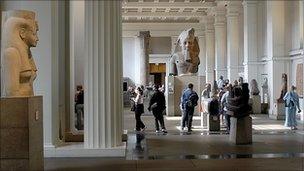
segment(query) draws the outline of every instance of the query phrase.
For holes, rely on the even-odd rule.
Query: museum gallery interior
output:
[[[304,58],[304,2],[300,0],[287,1],[218,0],[68,0],[0,0],[1,18],[1,44],[0,153],[0,171],[29,170],[63,171],[76,170],[147,170],[197,170],[228,170],[235,171],[254,170],[277,171],[304,170],[303,62]]]

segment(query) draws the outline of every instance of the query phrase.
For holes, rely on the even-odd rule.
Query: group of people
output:
[[[251,111],[251,107],[248,102],[249,102],[249,92],[248,83],[244,83],[243,78],[239,76],[239,81],[235,80],[233,85],[229,84],[229,80],[223,80],[222,75],[218,81],[217,80],[219,92],[218,96],[220,101],[220,107],[219,114],[224,114],[227,128],[228,132],[230,129],[230,117],[232,116],[238,118],[250,115],[249,114],[249,111]],[[299,105],[299,97],[296,91],[296,87],[292,85],[290,88],[290,90],[283,95],[283,99],[285,104],[285,116],[286,114],[284,126],[289,127],[293,130],[297,129],[296,113],[296,109],[298,109],[298,113],[302,112],[301,111]],[[207,84],[206,88],[207,92],[211,92],[210,85]],[[217,100],[217,96],[211,96],[211,101]],[[204,96],[209,93],[203,92],[202,94],[203,98]],[[212,105],[209,105],[209,109],[212,109]],[[254,92],[251,94],[255,95]],[[213,111],[208,111],[211,113]]]
[[[155,125],[156,133],[167,133],[165,126],[163,114],[166,107],[166,103],[164,93],[160,90],[162,90],[158,85],[154,85],[153,88],[153,93],[151,98],[150,99],[149,103],[148,110],[152,112],[155,119]],[[139,86],[134,89],[130,88],[131,96],[132,103],[131,110],[135,112],[135,116],[136,124],[135,131],[143,131],[147,128],[141,119],[141,116],[144,112],[144,93],[143,86]]]
[[[212,89],[210,83],[207,83],[205,88],[202,93],[202,100],[203,112],[208,113],[213,116],[218,116],[220,115],[225,116],[225,121],[228,133],[230,129],[230,118],[231,116],[239,118],[244,117],[249,115],[249,111],[251,110],[251,106],[249,104],[249,92],[248,83],[244,83],[242,77],[235,81],[234,80],[234,85],[230,84],[228,79],[224,80],[221,75],[217,82],[215,81]]]
[[[233,117],[240,118],[248,116],[252,108],[249,103],[250,94],[249,93],[249,87],[248,83],[244,83],[242,76],[236,82],[235,80],[233,85],[229,83],[229,80],[223,80],[222,76],[217,82],[216,80],[212,89],[211,84],[207,83],[206,88],[202,93],[202,101],[208,99],[208,103],[206,111],[211,115],[224,116],[226,125],[228,132],[230,129],[230,118]],[[192,123],[194,110],[198,103],[199,98],[197,94],[193,89],[193,84],[189,83],[186,89],[184,89],[182,93],[180,107],[182,111],[181,126],[181,130],[184,131],[186,127],[188,132],[192,132]],[[155,128],[157,133],[164,132],[162,133],[167,133],[165,126],[163,114],[166,107],[166,103],[164,94],[157,85],[154,85],[152,96],[149,101],[148,110],[152,112],[155,119]],[[296,110],[298,107],[298,112],[301,112],[299,105],[299,98],[295,86],[291,86],[290,90],[285,95],[283,99],[285,101],[286,115],[285,126],[290,127],[294,130],[297,129],[296,114]],[[135,112],[136,126],[135,131],[143,131],[146,127],[142,121],[141,116],[144,112],[144,95],[143,87],[136,87],[135,91],[131,91],[133,95],[132,99],[134,103],[133,110]]]

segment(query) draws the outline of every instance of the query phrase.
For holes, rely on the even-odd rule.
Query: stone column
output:
[[[201,35],[203,36],[198,36],[199,42],[200,54],[199,52],[200,64],[198,70],[198,76],[206,76],[206,40],[205,35]]]
[[[209,83],[213,83],[214,79],[215,79],[214,77],[215,59],[215,42],[214,21],[214,17],[212,16],[207,16],[206,19],[205,31],[206,41],[206,82]]]
[[[145,86],[149,84],[149,77],[150,73],[149,64],[149,48],[150,32],[148,31],[140,31],[137,39],[139,47],[138,51],[135,53],[139,53],[139,74],[139,82],[140,84]]]
[[[122,145],[122,115],[123,111],[122,92],[122,43],[121,12],[121,2],[119,1],[103,0],[105,1],[85,1],[85,64],[84,87],[85,91],[84,106],[84,147],[87,148],[102,149],[116,147]]]
[[[215,31],[215,64],[216,76],[216,80],[218,80],[221,75],[225,78],[227,78],[227,35],[226,16],[226,8],[223,6],[218,6],[214,8],[215,16],[215,21],[214,25]]]
[[[245,1],[243,2],[244,8],[244,79],[248,81],[249,82],[253,79],[259,80],[258,78],[259,74],[258,65],[258,40],[257,42],[258,35],[258,31],[257,33],[258,27],[258,22],[257,24],[258,15],[257,10],[258,12],[258,1]]]
[[[240,28],[239,15],[241,7],[241,1],[229,1],[227,5],[227,56],[227,76],[231,83],[233,83],[233,81],[238,79],[239,75],[238,76],[239,70],[239,61],[240,41]]]
[[[268,75],[269,94],[270,100],[269,104],[270,106],[269,110],[270,118],[274,118],[270,115],[278,116],[278,108],[275,104],[277,103],[277,99],[279,98],[282,85],[282,78],[281,80],[282,73],[286,73],[288,77],[288,81],[290,81],[290,73],[289,75],[290,67],[290,63],[289,58],[288,51],[285,50],[287,40],[286,39],[286,35],[285,14],[286,16],[285,7],[285,1],[266,1],[267,15],[267,60],[268,58],[266,72]],[[279,112],[284,114],[284,108]],[[277,118],[278,119],[282,119],[285,117]]]

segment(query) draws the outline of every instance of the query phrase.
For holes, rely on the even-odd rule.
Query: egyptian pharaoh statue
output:
[[[200,64],[199,55],[200,50],[199,47],[197,38],[194,35],[195,30],[192,27],[191,29],[185,30],[179,35],[175,48],[170,60],[170,75],[178,75],[193,74],[197,73],[198,69],[198,65]]]
[[[34,95],[33,88],[33,82],[35,79],[37,70],[30,49],[32,47],[36,47],[38,39],[37,34],[38,28],[37,21],[35,21],[35,13],[30,11],[18,10],[13,11],[8,11],[3,13],[2,37],[1,58],[1,77],[2,91],[1,95],[4,97],[17,97],[32,96]]]

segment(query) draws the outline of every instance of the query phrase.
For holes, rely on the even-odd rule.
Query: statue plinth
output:
[[[270,119],[281,120],[285,120],[285,105],[284,101],[282,102],[278,100],[277,101],[276,103],[275,101],[273,108],[273,112],[270,112],[269,117]]]
[[[0,146],[0,170],[44,170],[44,165],[43,132],[43,123],[42,100],[42,96],[33,96],[31,97],[20,97],[4,98],[0,98]]]
[[[208,121],[208,126],[207,126],[209,131],[220,131],[220,116],[215,116],[208,114],[207,113]]]
[[[255,114],[261,114],[261,96],[259,95],[251,95],[250,99],[250,103],[252,107],[252,113]]]
[[[252,118],[249,116],[245,116],[247,117],[239,118],[231,117],[231,122],[230,129],[229,140],[237,145],[246,144],[252,144]]]
[[[187,84],[192,83],[194,86],[193,90],[199,95],[202,91],[205,84],[205,76],[185,75],[181,75],[183,76],[167,76],[166,79],[166,92],[165,90],[166,96],[166,103],[167,109],[166,107],[166,112],[168,116],[181,116],[182,113],[180,107],[181,99],[180,101],[183,90],[189,85]],[[199,98],[198,104],[195,108],[194,115],[199,117],[200,113],[200,96]]]

